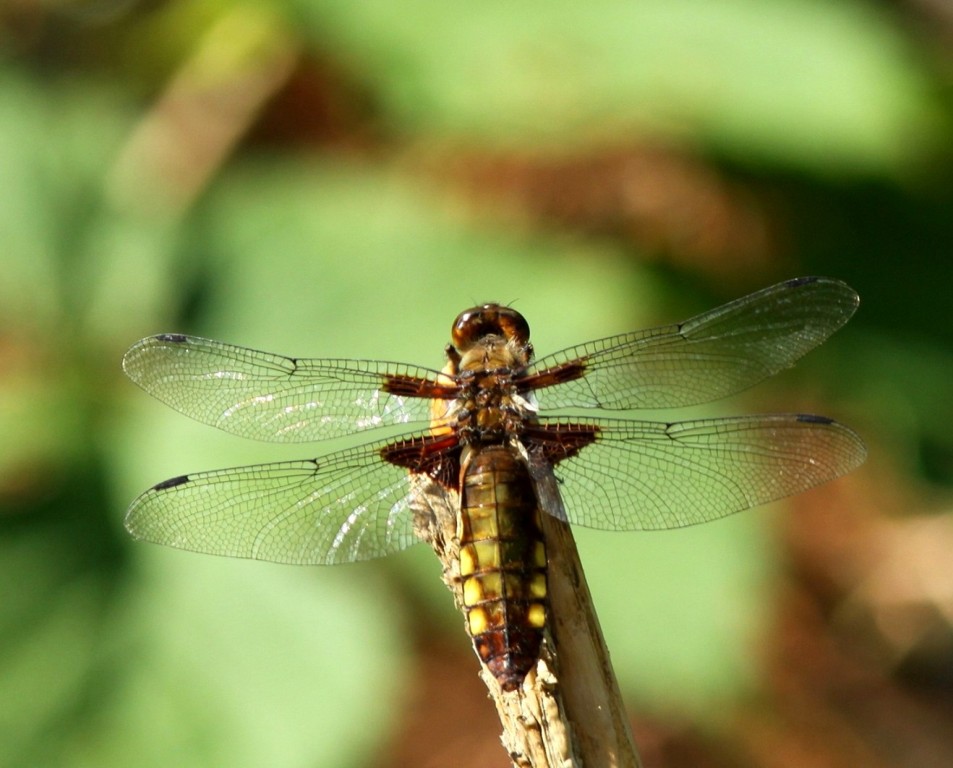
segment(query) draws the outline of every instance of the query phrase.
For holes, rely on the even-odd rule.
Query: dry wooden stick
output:
[[[548,557],[549,628],[536,667],[530,671],[519,690],[504,692],[494,676],[484,667],[480,673],[496,706],[503,728],[502,741],[516,768],[640,768],[641,765],[575,544],[569,525],[545,514],[541,515]],[[419,493],[414,493],[418,535],[432,545],[443,567],[443,579],[452,592],[458,608],[463,606],[459,574],[459,546],[454,496],[439,489],[435,492],[428,477],[419,479]]]

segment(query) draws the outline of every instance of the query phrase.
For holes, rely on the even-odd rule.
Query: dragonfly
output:
[[[737,393],[789,367],[842,326],[856,310],[860,298],[846,283],[826,277],[802,277],[774,285],[679,323],[594,340],[536,359],[526,318],[510,307],[492,302],[465,310],[454,321],[442,370],[374,360],[288,357],[171,332],[141,339],[123,357],[124,372],[145,391],[190,418],[244,438],[283,443],[312,442],[401,425],[411,431],[312,458],[185,474],[158,483],[133,501],[124,523],[134,538],[197,552],[294,564],[331,565],[384,557],[422,540],[421,528],[435,509],[450,509],[455,516],[455,581],[475,653],[505,691],[517,690],[537,660],[551,610],[547,597],[547,548],[540,516],[611,532],[671,529],[703,523],[800,492],[845,474],[865,461],[866,447],[851,429],[827,417],[799,413],[739,416],[664,422],[634,419],[626,411],[692,406]]]

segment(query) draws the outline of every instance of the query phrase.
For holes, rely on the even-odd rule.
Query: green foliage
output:
[[[951,335],[948,319],[950,171],[943,75],[930,69],[928,48],[869,4],[810,1],[444,3],[306,2],[255,4],[170,2],[83,24],[45,16],[27,28],[0,10],[0,40],[15,40],[19,54],[0,63],[0,323],[0,766],[343,766],[367,764],[392,732],[425,660],[413,659],[409,628],[422,621],[468,645],[426,548],[378,564],[307,570],[157,551],[127,539],[120,518],[133,495],[159,480],[193,470],[317,455],[336,446],[252,446],[187,421],[150,400],[121,377],[119,362],[125,347],[147,333],[185,330],[291,355],[384,358],[437,367],[455,313],[486,299],[514,303],[529,319],[539,353],[647,324],[675,320],[744,291],[722,284],[701,291],[703,268],[648,266],[643,246],[589,229],[482,209],[454,186],[453,161],[508,153],[530,164],[542,157],[584,158],[649,140],[685,150],[707,170],[747,168],[737,179],[787,213],[790,262],[774,269],[781,277],[812,271],[840,276],[860,289],[864,304],[849,328],[779,386],[800,382],[813,396],[791,391],[791,408],[810,405],[819,392],[846,421],[896,450],[910,476],[953,484],[953,443],[947,425]],[[645,703],[704,716],[757,685],[750,653],[768,616],[777,560],[763,511],[697,529],[653,536],[582,534],[583,558],[623,685]],[[346,84],[329,101],[368,100],[374,147],[349,153],[306,132],[279,143],[243,125],[193,199],[174,173],[209,159],[208,134],[186,129],[167,145],[141,143],[156,119],[189,115],[182,101],[164,100],[184,71],[201,73],[197,113],[214,122],[252,86],[278,48],[314,79],[332,69]],[[307,118],[292,98],[257,105],[293,125]],[[144,145],[168,163],[135,161]],[[746,276],[727,262],[707,274]],[[361,146],[366,125],[349,125]],[[233,76],[235,92],[214,90]]]
[[[308,23],[306,34],[318,44],[332,46],[369,77],[387,115],[397,129],[411,136],[560,152],[597,142],[621,142],[635,134],[715,147],[742,162],[763,162],[805,167],[822,174],[846,170],[893,172],[916,160],[926,144],[939,141],[929,86],[899,34],[868,6],[853,2],[727,0],[715,3],[603,0],[593,3],[545,0],[515,4],[502,1],[473,4],[419,0],[395,6],[385,1],[359,3],[299,0],[294,4]]]

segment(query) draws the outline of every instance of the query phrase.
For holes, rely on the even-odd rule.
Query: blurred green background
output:
[[[194,470],[317,455],[330,446],[251,445],[190,422],[147,397],[120,374],[120,355],[139,337],[163,331],[191,332],[289,355],[390,359],[437,367],[455,314],[480,301],[512,302],[529,319],[537,352],[684,317],[799,273],[838,276],[860,291],[862,308],[845,330],[793,370],[740,399],[684,414],[785,410],[819,411],[853,425],[868,441],[872,457],[855,475],[793,500],[696,529],[655,534],[578,534],[582,556],[647,766],[945,766],[953,764],[953,397],[953,326],[950,316],[953,240],[953,14],[945,4],[905,0],[640,0],[481,2],[290,0],[1,0],[0,10],[0,766],[507,766],[493,712],[476,678],[477,664],[431,553],[424,546],[381,562],[318,570],[218,559],[134,544],[121,528],[124,509],[137,493],[162,479]]]

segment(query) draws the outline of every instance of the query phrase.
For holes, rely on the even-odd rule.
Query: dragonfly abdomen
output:
[[[468,630],[478,655],[506,691],[517,689],[539,656],[547,608],[546,553],[538,517],[538,506],[528,471],[505,445],[466,448],[462,458],[460,564],[461,592]]]

